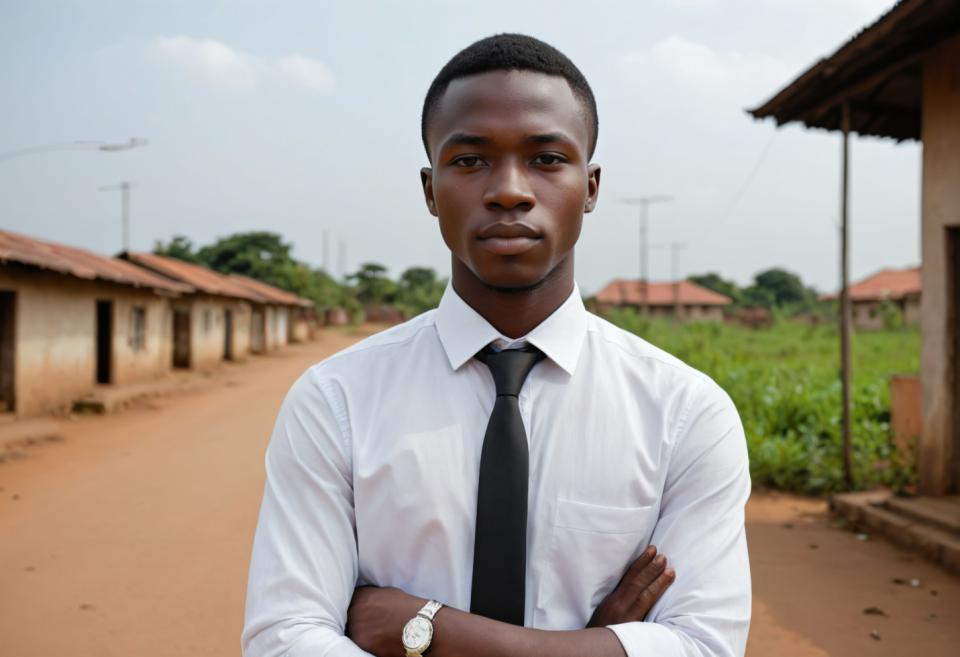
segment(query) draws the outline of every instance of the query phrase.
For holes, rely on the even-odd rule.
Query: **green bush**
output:
[[[818,493],[844,489],[841,438],[838,330],[835,325],[808,326],[780,320],[769,329],[758,330],[713,323],[672,324],[666,321],[644,319],[632,310],[610,312],[608,319],[669,352],[712,377],[733,399],[743,420],[754,484],[805,493]],[[915,468],[895,451],[890,428],[889,376],[919,371],[919,335],[916,330],[858,332],[853,338],[852,421],[854,479],[858,489],[883,485],[898,487],[915,480]]]

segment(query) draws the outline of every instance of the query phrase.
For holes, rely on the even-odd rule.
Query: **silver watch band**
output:
[[[442,604],[434,600],[429,600],[416,614],[425,618],[432,622],[437,612],[442,608]]]

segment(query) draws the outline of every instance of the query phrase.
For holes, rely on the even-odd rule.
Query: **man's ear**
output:
[[[434,216],[438,216],[434,196],[432,178],[432,169],[429,167],[423,167],[420,172],[425,201],[429,212]]]
[[[588,167],[588,195],[585,204],[584,212],[587,213],[591,212],[595,209],[598,199],[600,183],[601,168],[599,164],[590,164]]]

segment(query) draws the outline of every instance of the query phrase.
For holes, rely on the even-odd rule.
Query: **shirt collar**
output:
[[[488,344],[498,339],[511,340],[501,334],[484,318],[472,308],[456,293],[451,282],[447,286],[435,315],[435,323],[440,340],[452,368],[457,370]],[[574,374],[587,329],[587,315],[576,283],[572,293],[558,309],[525,336],[526,341],[538,348],[550,359],[569,374]]]

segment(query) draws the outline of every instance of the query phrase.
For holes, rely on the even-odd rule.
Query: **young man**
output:
[[[742,656],[750,617],[750,580],[742,512],[750,487],[743,431],[733,403],[710,379],[648,343],[586,312],[574,279],[574,250],[584,217],[597,203],[601,168],[590,162],[597,138],[597,112],[592,92],[579,70],[557,50],[528,36],[499,35],[473,44],[450,60],[432,83],[424,104],[421,131],[431,167],[421,170],[426,204],[451,252],[452,278],[438,309],[359,343],[311,368],[294,384],[280,411],[267,455],[267,483],[252,557],[243,644],[247,657],[350,657],[364,655],[619,657]],[[670,556],[676,574],[653,547]]]

